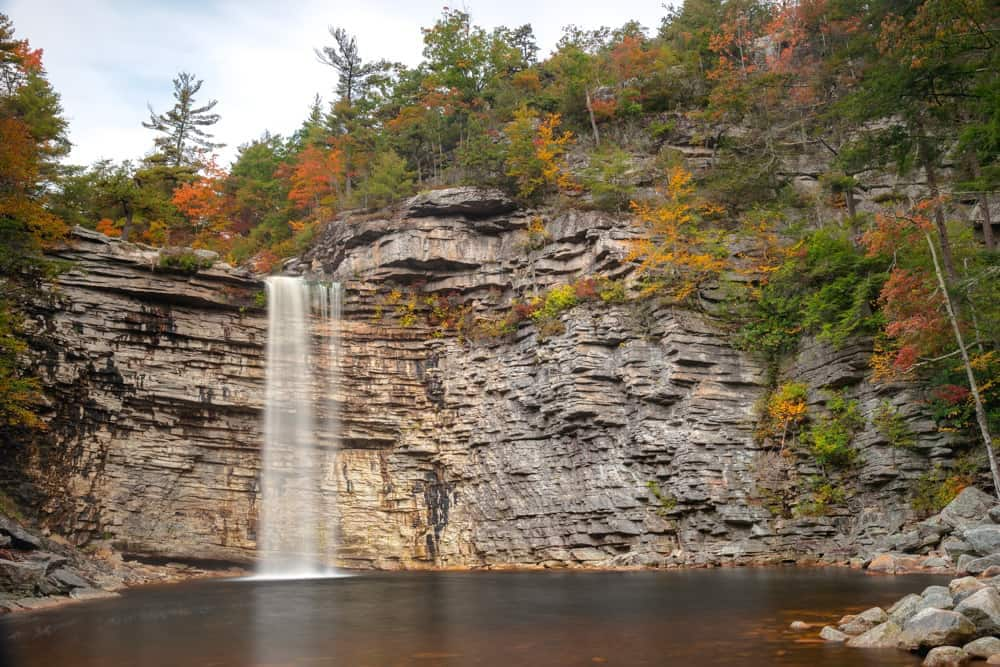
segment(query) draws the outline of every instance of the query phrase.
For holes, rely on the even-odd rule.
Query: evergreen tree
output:
[[[173,81],[175,106],[164,114],[157,114],[149,104],[150,121],[142,123],[143,127],[163,134],[154,140],[155,147],[165,158],[167,165],[175,167],[198,164],[198,151],[210,151],[225,145],[211,142],[213,135],[204,129],[210,127],[219,121],[220,115],[211,112],[217,104],[217,99],[199,107],[195,103],[195,96],[201,89],[203,82],[190,73],[180,72]]]

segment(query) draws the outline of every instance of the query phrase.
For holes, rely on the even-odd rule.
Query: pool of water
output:
[[[841,569],[764,568],[711,570],[619,572],[473,572],[381,573],[306,581],[208,581],[134,589],[117,598],[72,605],[53,610],[13,615],[0,619],[0,663],[19,667],[148,666],[401,666],[696,665],[799,665],[803,666],[914,665],[920,661],[900,652],[849,649],[818,640],[818,627],[844,613],[890,602],[945,578],[928,576],[876,577]],[[793,619],[819,623],[814,631],[796,634],[787,628]]]

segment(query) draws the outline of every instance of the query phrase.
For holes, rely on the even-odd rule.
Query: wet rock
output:
[[[930,650],[922,663],[923,667],[960,667],[969,664],[971,658],[969,654],[962,649],[955,646],[941,646]]]
[[[898,645],[907,650],[918,650],[947,645],[962,645],[975,636],[977,627],[962,614],[952,611],[929,608],[917,613],[905,623],[898,637]]]
[[[966,598],[955,607],[955,611],[972,621],[976,628],[977,633],[981,635],[997,634],[1000,630],[1000,594],[994,587],[987,587],[974,593]]]
[[[846,642],[850,637],[849,635],[831,626],[825,626],[821,631],[819,636],[826,641],[835,642]]]
[[[899,638],[902,632],[900,626],[891,620],[872,628],[864,633],[847,641],[847,645],[851,647],[862,648],[895,648],[899,642]]]
[[[975,640],[965,645],[963,648],[969,655],[975,658],[987,659],[991,656],[1000,654],[1000,639],[992,636],[987,636]]]

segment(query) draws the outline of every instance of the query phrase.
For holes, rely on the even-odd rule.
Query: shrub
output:
[[[858,452],[851,445],[855,435],[864,425],[864,420],[859,414],[857,401],[847,399],[840,393],[833,393],[825,405],[831,414],[822,417],[803,434],[803,441],[809,445],[809,450],[818,465],[825,470],[830,467],[843,468],[850,466],[857,460]]]
[[[919,515],[926,516],[937,513],[953,500],[961,491],[974,484],[976,475],[978,471],[978,465],[972,457],[962,457],[956,460],[954,467],[949,470],[939,465],[921,475],[915,482],[911,495],[911,506]]]
[[[532,318],[537,322],[545,320],[551,320],[556,318],[563,312],[571,308],[577,304],[579,300],[573,285],[562,285],[554,288],[549,291],[542,300],[540,308],[532,314]]]
[[[186,250],[168,251],[161,251],[159,258],[158,264],[160,268],[188,273],[195,273],[200,270],[209,268],[214,264],[214,260],[200,255],[193,251],[184,249]]]
[[[808,388],[804,383],[788,382],[783,384],[763,399],[763,404],[757,408],[761,416],[756,434],[757,440],[779,440],[781,450],[785,445],[789,436],[793,437],[807,418],[807,408],[806,404]]]
[[[655,513],[661,516],[665,516],[677,507],[678,500],[671,494],[662,490],[658,482],[654,480],[651,480],[646,483],[648,489],[657,502],[659,506]]]
[[[796,506],[796,514],[803,516],[824,516],[829,513],[831,508],[843,504],[846,498],[846,494],[843,487],[819,477],[811,477],[810,482],[810,499]]]
[[[913,448],[916,444],[916,437],[906,421],[892,405],[889,401],[882,401],[879,406],[873,418],[873,424],[881,435],[886,438],[890,446],[897,448]]]
[[[582,180],[583,186],[591,193],[595,207],[606,211],[621,212],[627,210],[636,188],[631,184],[628,174],[630,167],[630,159],[628,153],[617,147],[602,149],[591,156],[589,166],[583,171]]]

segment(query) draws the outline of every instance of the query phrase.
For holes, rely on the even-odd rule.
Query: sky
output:
[[[288,134],[300,126],[316,93],[329,101],[336,81],[334,70],[318,62],[312,49],[332,42],[327,26],[340,26],[356,36],[364,60],[388,59],[415,66],[421,59],[422,39],[420,28],[432,26],[446,3],[426,0],[281,0],[0,0],[0,11],[12,18],[17,36],[44,50],[44,62],[51,84],[60,93],[74,148],[67,161],[85,165],[104,158],[117,160],[141,158],[152,146],[153,133],[140,125],[149,119],[148,103],[159,113],[172,107],[172,80],[179,71],[190,71],[205,81],[196,103],[216,99],[221,120],[214,128],[215,140],[228,144],[218,152],[224,165],[234,157],[238,146],[267,132]],[[467,1],[459,7],[470,13],[475,24],[488,28],[532,24],[543,56],[551,51],[567,23],[591,29],[605,24],[614,28],[634,19],[655,32],[664,13],[663,0],[574,1],[556,0]]]

